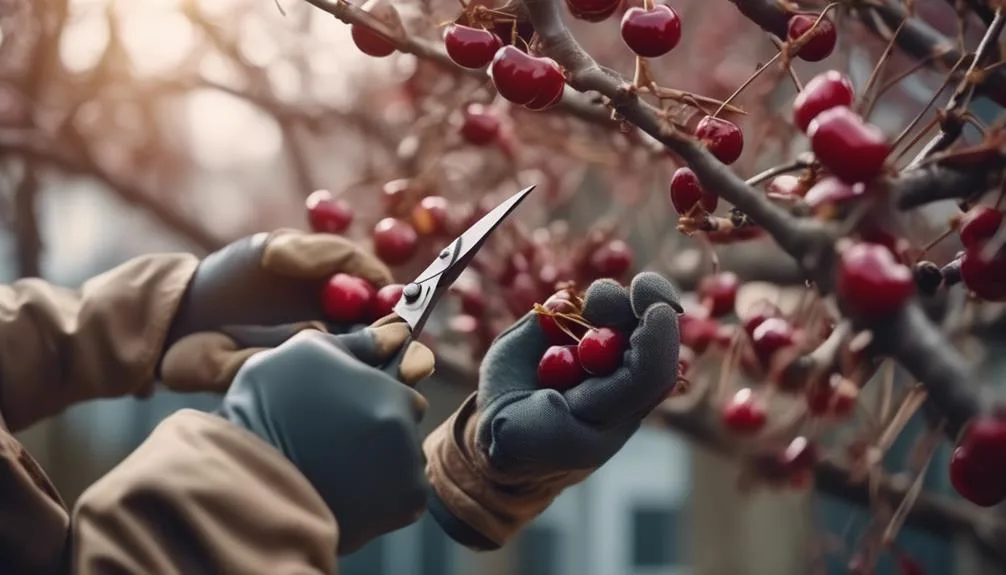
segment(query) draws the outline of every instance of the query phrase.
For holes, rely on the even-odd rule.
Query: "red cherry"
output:
[[[539,312],[536,317],[539,325],[545,335],[547,341],[553,345],[568,345],[575,341],[567,331],[578,336],[583,333],[584,329],[580,324],[558,317]],[[549,312],[553,313],[576,314],[580,311],[565,292],[561,291],[548,298],[542,306]]]
[[[767,300],[759,300],[746,311],[743,322],[743,328],[751,337],[755,330],[766,320],[772,318],[779,318],[783,316],[782,311],[774,304]]]
[[[960,258],[960,268],[962,283],[979,298],[989,301],[1006,301],[1006,252],[1001,251],[993,257],[989,258],[983,256],[984,247],[980,245],[967,249]]]
[[[890,150],[890,146],[883,134],[878,128],[865,122],[860,116],[847,107],[840,106],[822,112],[811,122],[807,133],[810,139],[812,149],[816,158],[836,176],[849,183],[867,182],[880,174]]]
[[[480,319],[470,315],[464,314],[460,314],[449,317],[448,324],[451,331],[462,334],[469,335],[477,333],[481,327]]]
[[[404,284],[389,284],[377,290],[372,306],[371,313],[371,318],[375,321],[392,314],[401,297],[404,288]]]
[[[701,355],[708,349],[711,344],[718,342],[719,336],[720,325],[716,320],[706,317],[699,317],[686,313],[679,316],[679,321],[680,337],[682,344],[692,348],[696,354]]]
[[[926,570],[918,560],[904,553],[899,553],[896,559],[896,563],[899,575],[926,575]]]
[[[710,213],[715,211],[718,204],[718,196],[703,189],[696,174],[689,167],[681,167],[673,173],[670,183],[670,196],[672,204],[677,212],[681,215],[689,215],[697,204],[701,206],[697,210],[700,214],[704,211]]]
[[[394,218],[384,218],[376,224],[373,233],[374,247],[376,256],[389,265],[400,265],[406,263],[415,255],[418,245],[418,235],[412,225],[404,221]]]
[[[679,368],[678,372],[680,376],[686,376],[692,365],[693,365],[696,358],[695,352],[690,348],[686,346],[680,346],[679,349],[678,359],[679,363]]]
[[[734,309],[737,294],[740,284],[739,276],[732,272],[723,272],[704,277],[699,284],[697,292],[699,297],[707,307],[712,317],[719,317],[731,313]]]
[[[767,410],[763,402],[755,395],[751,389],[745,388],[738,391],[724,407],[721,412],[721,419],[725,427],[735,433],[743,435],[750,435],[758,432],[763,428],[767,420]]]
[[[578,345],[578,356],[583,369],[595,376],[606,376],[615,372],[622,364],[623,355],[627,346],[627,340],[622,333],[608,328],[601,327],[588,330],[581,339]]]
[[[967,248],[976,247],[993,237],[1003,223],[1003,214],[999,209],[984,205],[978,205],[971,208],[961,219],[959,233],[962,244]]]
[[[507,100],[522,106],[545,106],[561,97],[564,88],[565,80],[562,70],[552,58],[531,56],[512,46],[506,46],[497,52],[491,64],[490,75],[499,94]]]
[[[819,454],[816,444],[804,437],[800,436],[793,439],[784,451],[778,456],[778,462],[790,475],[790,481],[797,484],[801,483],[805,472],[810,471],[813,466],[817,463]]]
[[[401,205],[406,196],[409,196],[412,190],[412,183],[410,179],[404,178],[389,181],[384,184],[382,188],[382,203],[385,209],[389,211],[394,210]]]
[[[327,233],[340,234],[348,229],[354,218],[354,210],[344,199],[334,197],[328,190],[317,190],[308,196],[305,202],[310,228],[317,233]]]
[[[547,349],[539,362],[537,369],[538,382],[540,387],[563,391],[571,388],[583,382],[588,376],[579,362],[576,345],[566,345],[564,346],[552,346]]]
[[[728,165],[733,163],[740,157],[743,150],[743,135],[739,127],[731,122],[717,117],[705,116],[696,127],[695,136],[703,142],[711,153],[723,163]]]
[[[796,344],[796,330],[788,321],[782,318],[768,318],[752,331],[752,346],[755,353],[762,362],[768,364],[775,353]]]
[[[915,286],[913,273],[911,269],[897,260],[888,248],[882,245],[863,242],[852,245],[841,251],[836,280],[836,292],[840,299],[842,305],[856,315],[863,317],[891,315],[901,309],[914,293]]]
[[[343,273],[338,273],[331,277],[324,286],[321,296],[322,311],[329,320],[339,323],[351,324],[361,322],[368,318],[371,305],[376,295],[374,287],[364,279]]]
[[[570,12],[575,18],[590,22],[600,22],[607,19],[617,11],[622,1],[623,0],[566,0],[566,6]]]
[[[537,276],[537,280],[539,284],[544,291],[551,291],[556,289],[558,285],[570,281],[574,275],[569,265],[565,263],[545,263],[539,270]]]
[[[850,79],[839,71],[831,70],[822,73],[811,79],[796,97],[793,104],[794,118],[795,123],[805,133],[810,123],[817,115],[826,110],[840,106],[851,107],[855,99],[855,90]]]
[[[499,135],[501,123],[499,116],[492,110],[480,104],[468,104],[462,114],[463,122],[460,131],[461,135],[468,143],[478,146],[485,146],[494,142]]]
[[[505,297],[509,310],[516,316],[526,313],[536,302],[539,296],[536,282],[531,274],[526,272],[521,272],[516,275],[511,283],[505,290]]]
[[[654,58],[659,57],[671,51],[679,43],[681,36],[681,21],[679,16],[670,6],[659,4],[650,9],[634,7],[627,10],[623,16],[620,27],[621,36],[626,45],[637,55],[646,58]]]
[[[859,389],[850,381],[841,378],[836,385],[826,381],[811,385],[807,390],[806,399],[809,412],[818,416],[828,416],[840,418],[845,418],[852,414],[857,404]]]
[[[804,202],[815,214],[824,215],[831,215],[835,210],[863,197],[867,188],[862,183],[850,185],[835,177],[826,177],[813,186],[805,195]]]
[[[988,507],[996,505],[1006,499],[1006,421],[997,417],[984,416],[975,420],[966,427],[952,454],[949,470],[951,483],[962,496],[979,506]]]
[[[827,58],[833,51],[837,42],[837,32],[835,26],[828,18],[824,18],[814,29],[810,38],[800,49],[796,55],[807,62],[816,62]],[[802,14],[793,16],[788,22],[787,39],[791,42],[799,38],[813,28],[818,19],[818,15],[809,15]]]
[[[414,208],[412,214],[412,225],[417,233],[424,236],[442,235],[447,232],[449,202],[441,196],[426,196]]]
[[[590,260],[591,269],[596,278],[603,278],[620,279],[628,273],[633,264],[634,258],[632,249],[627,243],[619,239],[614,239],[599,248],[593,255]]]
[[[790,200],[804,196],[807,192],[806,185],[796,176],[789,174],[783,174],[772,179],[766,187],[767,196],[779,199]]]
[[[351,24],[351,36],[355,44],[361,52],[373,57],[387,57],[396,51],[395,46],[384,36],[372,30],[361,24]]]
[[[446,27],[443,35],[446,51],[452,61],[463,68],[472,69],[479,69],[489,65],[497,51],[503,46],[502,40],[494,33],[484,29],[471,27],[455,23]]]
[[[459,297],[462,313],[476,317],[480,317],[484,315],[487,309],[486,300],[482,292],[471,288],[466,289],[455,286],[450,289]]]

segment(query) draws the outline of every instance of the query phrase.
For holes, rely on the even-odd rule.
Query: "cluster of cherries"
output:
[[[327,319],[335,323],[350,325],[374,322],[392,313],[402,294],[404,288],[404,284],[389,284],[378,289],[365,279],[345,273],[336,273],[324,285],[321,296],[322,309]]]
[[[795,378],[787,373],[787,364],[799,358],[808,345],[823,340],[828,329],[818,330],[798,326],[774,304],[764,299],[750,308],[736,325],[722,320],[734,312],[740,280],[733,272],[721,272],[704,277],[695,291],[700,305],[689,306],[679,320],[682,346],[679,355],[684,369],[698,357],[714,348],[723,349],[732,348],[738,367],[755,380],[769,379],[773,384],[771,389],[742,388],[738,390],[720,407],[719,418],[724,428],[738,437],[753,437],[764,429],[769,419],[769,398],[772,393],[801,394],[809,412],[817,418],[840,421],[850,418],[858,403],[859,387],[837,374],[816,378]],[[757,454],[751,460],[759,476],[774,484],[802,487],[810,480],[818,455],[816,443],[807,437],[797,436],[784,448]]]
[[[374,225],[371,234],[375,255],[390,266],[399,266],[410,262],[418,252],[424,241],[451,237],[472,218],[470,213],[466,219],[451,211],[449,201],[441,196],[427,194],[408,179],[398,179],[387,182],[382,188],[383,207],[387,216],[381,219]],[[347,231],[355,219],[355,210],[346,200],[326,190],[318,190],[309,196],[306,203],[310,228],[316,232],[341,234]]]
[[[796,97],[793,104],[794,123],[808,136],[816,159],[830,174],[810,187],[804,179],[786,174],[775,177],[767,187],[767,194],[776,201],[791,203],[801,200],[818,216],[830,216],[844,206],[863,197],[867,189],[866,183],[881,175],[891,146],[880,130],[867,122],[851,108],[855,100],[855,90],[849,78],[837,71],[831,70],[815,76]],[[714,190],[705,190],[691,168],[681,167],[673,174],[670,184],[670,196],[673,207],[681,214],[692,217],[713,213],[719,200]],[[739,157],[743,144],[742,134],[736,126],[724,120],[707,116],[699,124],[696,134],[713,154],[725,164],[730,164]]]
[[[581,316],[584,300],[571,288],[565,288],[555,293],[542,304],[535,304],[534,310],[537,315],[537,321],[549,345],[540,359],[537,370],[538,383],[540,387],[564,391],[578,385],[593,376],[602,377],[614,373],[621,365],[628,342],[627,336],[619,331],[606,327],[594,327]]]
[[[456,284],[452,289],[460,300],[461,313],[450,320],[454,331],[467,334],[473,338],[473,352],[477,357],[481,355],[498,333],[499,324],[508,325],[512,320],[536,308],[537,302],[550,301],[557,292],[566,294],[565,285],[586,285],[595,280],[605,278],[624,281],[634,266],[634,252],[626,242],[603,233],[594,234],[582,239],[574,246],[556,243],[547,229],[538,229],[527,237],[519,236],[512,252],[502,257],[502,261],[494,261],[490,258],[476,258],[472,265],[503,302],[509,315],[500,322],[493,322],[499,315],[499,309],[491,313],[486,303],[486,294],[480,285]]]

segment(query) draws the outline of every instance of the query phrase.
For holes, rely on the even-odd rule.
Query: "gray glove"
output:
[[[467,401],[444,428],[438,429],[426,443],[433,467],[434,494],[429,503],[429,511],[448,535],[461,544],[478,549],[496,549],[518,529],[543,511],[563,489],[582,480],[616,454],[639,428],[642,419],[674,389],[678,373],[678,315],[681,311],[676,289],[658,273],[637,274],[628,290],[611,280],[596,281],[586,291],[584,317],[593,324],[620,330],[629,335],[622,366],[610,376],[592,378],[565,392],[538,388],[537,364],[549,345],[532,311],[494,341],[482,363],[479,386],[474,407]]]
[[[311,330],[300,332],[278,347],[255,354],[240,367],[217,414],[257,435],[282,453],[309,480],[335,516],[340,529],[339,554],[351,553],[375,537],[415,522],[425,509],[428,489],[418,425],[427,407],[423,396],[376,368],[397,351],[408,336],[407,325],[394,324],[336,336]],[[402,362],[399,378],[411,384],[432,373],[434,360],[429,348],[412,342]]]
[[[482,364],[477,402],[480,411],[477,439],[491,466],[500,472],[524,475],[597,468],[618,452],[639,427],[642,419],[672,390],[677,380],[679,339],[677,316],[681,308],[677,289],[659,274],[647,272],[635,276],[629,290],[610,280],[597,281],[587,289],[583,315],[591,324],[619,329],[631,335],[622,367],[611,376],[591,379],[563,393],[549,389],[538,389],[536,366],[548,344],[532,312],[494,341]]]

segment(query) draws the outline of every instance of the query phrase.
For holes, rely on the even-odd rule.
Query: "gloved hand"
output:
[[[191,352],[204,355],[204,349],[241,347],[240,343],[222,334],[231,325],[284,326],[268,332],[268,342],[260,347],[273,347],[300,330],[319,327],[324,319],[321,307],[321,294],[324,283],[335,273],[342,272],[363,277],[379,287],[391,282],[391,273],[384,264],[349,240],[333,234],[317,234],[285,229],[268,234],[260,233],[237,241],[202,260],[189,284],[176,313],[164,345],[164,354],[175,356],[174,367],[198,361],[181,357]],[[208,388],[197,381],[180,379],[162,364],[159,370],[163,382],[180,391],[224,391],[230,379],[220,379]],[[325,324],[327,331],[341,333],[351,330],[354,326]],[[232,375],[239,364],[225,369]]]
[[[339,554],[351,553],[375,537],[415,522],[425,509],[428,485],[424,472],[418,425],[426,409],[426,399],[409,387],[433,372],[434,360],[431,350],[414,341],[406,351],[397,380],[372,366],[379,366],[400,349],[409,333],[407,325],[397,323],[337,336],[311,330],[302,331],[278,347],[255,354],[240,367],[217,413],[234,424],[250,431],[282,453],[308,479],[331,510],[340,528]]]
[[[237,241],[205,258],[199,265],[177,312],[169,338],[170,342],[191,333],[215,329],[224,325],[273,325],[322,319],[321,298],[322,285],[335,273],[342,272],[363,277],[379,288],[392,280],[391,274],[384,264],[349,240],[333,234],[317,234],[285,229],[268,234],[260,233]]]
[[[630,335],[622,367],[609,377],[592,378],[565,392],[538,388],[536,371],[538,362],[548,345],[532,311],[494,341],[481,366],[479,388],[474,401],[467,401],[447,423],[432,434],[424,446],[430,463],[428,470],[436,495],[429,508],[448,534],[465,545],[485,549],[498,547],[521,526],[542,512],[565,487],[577,483],[611,458],[639,428],[642,419],[666,397],[677,381],[679,339],[677,317],[681,310],[677,290],[657,273],[639,273],[627,289],[608,279],[593,283],[586,292],[583,316],[594,325],[616,328]]]

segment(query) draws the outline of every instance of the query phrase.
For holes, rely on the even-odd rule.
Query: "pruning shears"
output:
[[[379,321],[382,325],[398,320],[407,324],[411,333],[400,349],[384,368],[385,372],[396,378],[402,360],[410,342],[419,336],[437,304],[450,287],[470,264],[482,246],[491,234],[536,187],[532,185],[513,195],[486,214],[443,249],[432,263],[412,281],[406,284],[399,300],[393,309],[394,315]]]

